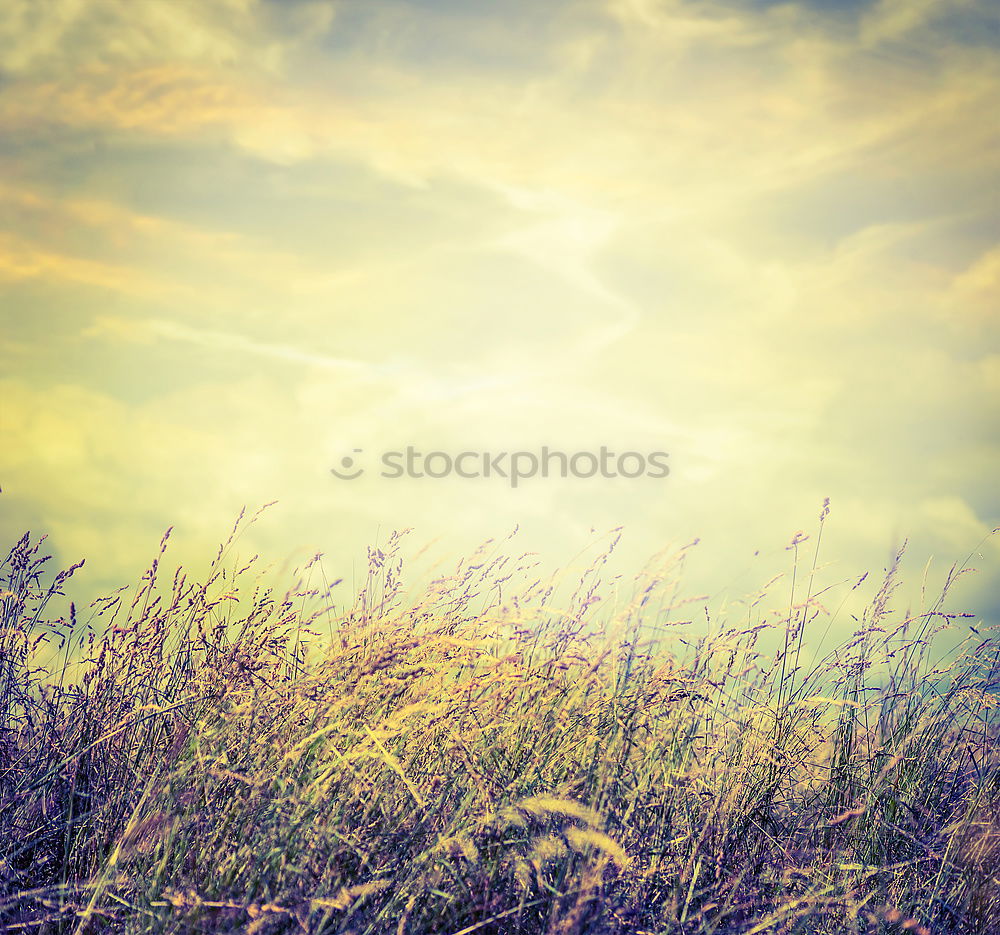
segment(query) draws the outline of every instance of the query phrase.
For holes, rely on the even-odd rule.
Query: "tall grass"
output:
[[[769,617],[751,600],[739,625],[709,618],[676,587],[682,553],[647,569],[608,612],[602,554],[568,597],[531,564],[492,543],[416,595],[402,587],[398,537],[370,555],[368,575],[355,599],[338,609],[340,585],[311,588],[305,575],[284,595],[255,584],[255,565],[233,566],[227,542],[200,583],[179,572],[161,581],[161,555],[130,596],[124,590],[95,603],[85,623],[72,607],[53,620],[67,574],[48,576],[40,542],[24,536],[0,567],[0,929],[15,932],[531,933],[987,933],[1000,931],[1000,828],[996,722],[997,640],[977,632],[941,665],[932,658],[936,630],[968,625],[938,603],[912,617],[893,608],[899,563],[893,564],[851,639],[819,662],[806,664],[813,633],[826,625],[811,571],[783,616]]]

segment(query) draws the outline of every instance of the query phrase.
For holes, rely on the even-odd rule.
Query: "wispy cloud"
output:
[[[154,319],[144,324],[150,334],[167,339],[189,343],[225,352],[235,352],[263,357],[298,365],[303,365],[359,375],[377,375],[379,367],[363,362],[308,350],[272,341],[260,341],[238,334],[194,328],[172,321]]]
[[[128,4],[113,0],[8,0],[0,27],[0,67],[9,73],[27,75],[64,74],[65,68],[101,64],[127,68],[138,63],[172,61],[259,71],[278,70],[298,47],[326,33],[334,20],[336,1],[270,3],[257,0],[207,0],[197,3],[178,3],[171,0],[145,0]]]

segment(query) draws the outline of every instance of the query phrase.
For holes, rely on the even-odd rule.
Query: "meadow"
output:
[[[63,594],[74,569],[52,572],[41,539],[23,536],[0,568],[0,930],[13,933],[323,932],[359,935],[632,933],[639,935],[990,933],[1000,931],[1000,847],[996,635],[967,613],[948,610],[964,565],[953,567],[940,593],[915,612],[901,606],[898,560],[879,577],[843,584],[846,594],[872,592],[842,644],[819,656],[809,650],[845,596],[817,587],[815,537],[794,541],[789,574],[717,617],[683,591],[684,549],[659,558],[611,595],[604,552],[569,586],[539,572],[535,558],[508,554],[509,542],[493,542],[417,590],[404,585],[399,536],[370,551],[366,577],[345,601],[345,584],[326,581],[318,558],[282,591],[262,585],[255,562],[234,559],[239,524],[199,581],[166,569],[168,537],[143,580],[80,611]]]

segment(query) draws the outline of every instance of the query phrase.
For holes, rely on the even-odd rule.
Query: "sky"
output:
[[[814,536],[824,497],[832,501],[823,537],[823,580],[840,583],[879,572],[904,539],[916,575],[931,560],[931,585],[970,554],[979,569],[959,601],[997,621],[1000,436],[1000,8],[988,0],[857,0],[791,3],[743,0],[5,0],[0,28],[0,514],[7,543],[28,529],[46,535],[60,562],[88,559],[79,587],[94,592],[131,581],[172,524],[177,560],[207,560],[241,508],[276,501],[244,542],[282,568],[321,549],[331,577],[356,575],[368,547],[402,527],[446,561],[518,525],[517,547],[556,567],[592,553],[622,526],[621,568],[638,567],[649,553],[700,539],[690,587],[728,600],[789,569],[788,544],[799,529]],[[497,477],[383,478],[380,457],[411,446],[422,452],[667,452],[668,477]],[[330,474],[346,464],[365,473],[350,481]]]

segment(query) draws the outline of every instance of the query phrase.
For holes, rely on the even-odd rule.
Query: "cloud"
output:
[[[936,21],[956,12],[974,9],[979,5],[975,0],[903,0],[878,0],[864,16],[861,25],[861,40],[869,45],[909,36],[918,31],[924,31]]]
[[[81,70],[71,84],[60,78],[38,82],[14,83],[6,87],[0,100],[0,121],[11,130],[27,131],[37,127],[56,126],[100,129],[107,128],[169,136],[191,134],[201,130],[248,122],[262,102],[252,89],[205,69],[182,64],[170,63],[122,71],[103,66],[91,66]]]
[[[920,522],[916,531],[923,536],[943,544],[944,548],[959,556],[963,550],[985,547],[993,558],[1000,558],[1000,537],[991,536],[992,527],[985,523],[964,499],[954,496],[925,498],[915,505]]]
[[[0,231],[0,282],[33,279],[60,280],[134,294],[149,294],[160,288],[143,273],[136,270],[53,252],[41,246]]]
[[[582,58],[555,59],[522,74],[486,74],[464,59],[437,73],[410,59],[393,60],[391,41],[370,58],[329,56],[309,44],[302,49],[295,78],[220,70],[198,57],[166,53],[157,65],[144,56],[114,68],[90,66],[69,86],[57,79],[18,85],[0,108],[0,120],[23,130],[45,112],[49,122],[187,137],[220,131],[253,153],[285,166],[323,157],[355,159],[407,184],[424,184],[436,174],[450,174],[495,189],[536,189],[601,198],[594,209],[643,198],[677,211],[704,211],[805,183],[861,161],[882,172],[972,157],[981,162],[989,123],[969,118],[997,105],[997,62],[922,38],[920,68],[909,58],[870,52],[848,35],[832,32],[804,8],[784,8],[765,14],[737,7],[632,1],[608,6],[608,20],[563,14],[561,42],[591,50]],[[357,26],[395,35],[416,27],[406,9],[377,4],[382,14]],[[509,28],[492,20],[473,19],[470,27],[489,38]],[[617,35],[612,21],[643,26]],[[251,3],[243,13],[261,19],[261,10]]]
[[[965,317],[973,316],[976,322],[985,325],[994,322],[996,309],[1000,306],[1000,244],[988,249],[974,260],[970,265],[955,276],[952,283],[952,300],[948,309],[950,313]]]
[[[364,375],[374,369],[363,361],[352,360],[314,352],[279,343],[258,341],[236,334],[188,327],[175,322],[160,320],[152,320],[146,323],[146,329],[150,334],[174,340],[194,343],[204,347],[225,352],[232,351],[266,357],[297,365],[301,365]]]
[[[132,0],[127,4],[114,0],[8,0],[0,29],[0,70],[25,77],[65,74],[66,70],[103,64],[118,68],[130,68],[151,63],[167,62],[265,71],[279,69],[299,45],[324,34],[334,22],[335,2],[266,3],[259,0],[200,0],[196,4],[168,0]]]

